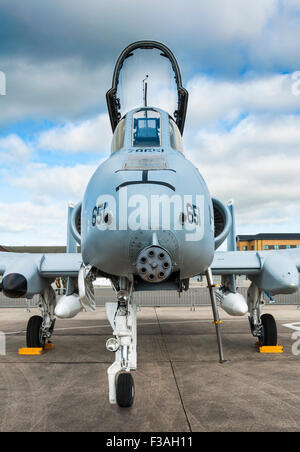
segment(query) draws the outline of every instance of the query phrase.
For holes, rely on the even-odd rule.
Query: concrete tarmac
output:
[[[138,314],[138,370],[134,372],[136,395],[134,406],[129,409],[121,409],[108,403],[107,369],[113,360],[113,354],[105,350],[105,342],[112,334],[103,308],[98,308],[96,314],[82,313],[72,320],[58,320],[53,340],[56,350],[46,352],[41,356],[20,356],[16,353],[19,347],[25,346],[25,335],[23,331],[30,316],[38,314],[36,310],[26,314],[22,309],[0,309],[0,329],[6,333],[6,356],[0,356],[0,432],[30,431],[34,432],[49,431],[159,432],[220,431],[300,431],[300,356],[292,354],[292,330],[282,325],[290,323],[300,322],[300,311],[294,306],[266,306],[263,311],[273,313],[278,322],[279,343],[285,347],[284,355],[264,355],[257,352],[254,339],[250,333],[247,318],[233,318],[220,311],[223,321],[222,330],[225,355],[229,362],[225,364],[219,364],[214,326],[210,307],[199,307],[192,313],[188,307],[172,308],[143,308]]]

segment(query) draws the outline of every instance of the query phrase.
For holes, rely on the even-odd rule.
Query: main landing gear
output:
[[[257,287],[253,282],[248,290],[247,297],[247,301],[250,314],[249,319],[252,335],[258,339],[258,343],[261,352],[268,353],[282,353],[283,349],[281,346],[278,346],[277,337],[277,328],[275,318],[270,314],[265,314],[261,315],[261,306],[263,303],[262,295],[263,291]],[[211,269],[207,269],[206,276],[208,284],[208,287],[210,294],[214,318],[214,322],[216,329],[217,339],[219,354],[219,362],[222,363],[226,362],[223,352],[222,341],[220,327],[221,322],[219,316],[214,290],[213,276],[212,275]]]
[[[262,295],[263,291],[258,288],[253,282],[248,289],[247,297],[247,301],[249,309],[250,314],[249,319],[251,331],[252,335],[258,339],[259,345],[260,347],[265,346],[277,346],[277,329],[276,322],[274,318],[271,314],[265,314],[261,315],[261,305],[263,304]]]
[[[55,324],[55,318],[54,313],[56,302],[56,297],[55,292],[51,286],[49,286],[44,290],[40,296],[39,307],[41,311],[41,316],[32,316],[29,320],[27,325],[26,338],[27,348],[44,348],[46,344],[50,341],[51,336],[52,336]]]
[[[133,304],[132,297],[129,290],[122,289],[118,291],[118,303],[106,303],[106,313],[113,330],[114,337],[108,340],[106,344],[107,349],[115,353],[115,360],[108,370],[109,396],[109,400],[111,404],[117,404],[121,407],[129,407],[133,405],[135,392],[133,378],[130,372],[137,369],[137,355],[136,348],[137,342],[136,319],[136,313],[137,309],[135,304]]]

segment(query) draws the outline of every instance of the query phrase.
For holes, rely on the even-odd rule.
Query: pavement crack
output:
[[[182,395],[179,386],[175,372],[175,371],[172,360],[169,353],[168,349],[162,330],[160,322],[158,317],[156,308],[154,308],[158,326],[159,326],[159,329],[162,340],[168,360],[169,361],[173,376],[182,408],[185,416],[189,431],[192,432],[192,428],[189,419],[184,403]]]

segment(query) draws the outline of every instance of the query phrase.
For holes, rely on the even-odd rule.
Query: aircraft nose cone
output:
[[[27,279],[22,275],[18,273],[12,273],[5,276],[2,281],[2,288],[4,295],[5,295],[11,298],[20,298],[24,296],[27,292]]]

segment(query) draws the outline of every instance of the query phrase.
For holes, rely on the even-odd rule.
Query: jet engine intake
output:
[[[79,245],[81,244],[81,212],[82,204],[80,201],[74,208],[71,217],[71,232],[74,238]]]
[[[3,275],[2,284],[2,290],[5,296],[12,298],[32,298],[35,294],[40,293],[48,286],[49,282],[40,276],[39,270],[42,258],[41,255],[31,256],[30,257],[25,253],[19,255],[17,259],[13,259]]]
[[[5,295],[11,298],[18,298],[23,297],[26,295],[27,291],[27,280],[22,274],[16,273],[11,273],[3,277],[2,284],[2,288],[4,295]]]
[[[232,221],[231,215],[229,210],[219,199],[213,198],[212,200],[213,204],[214,216],[215,238],[215,249],[219,248],[221,244],[225,241],[230,232]]]

